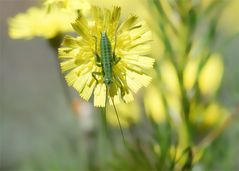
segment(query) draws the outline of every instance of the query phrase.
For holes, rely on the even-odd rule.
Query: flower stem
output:
[[[65,96],[66,102],[70,105],[72,105],[73,101],[73,99],[68,88],[65,80],[61,72],[61,69],[59,64],[60,64],[59,58],[57,56],[58,49],[60,45],[61,41],[62,43],[62,37],[63,39],[62,35],[58,34],[58,35],[51,39],[48,39],[48,42],[50,46],[53,50],[55,54],[54,57],[55,65],[57,69],[58,76],[60,80],[63,91],[63,95]]]

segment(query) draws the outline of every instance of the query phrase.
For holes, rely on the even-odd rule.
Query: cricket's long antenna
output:
[[[123,139],[125,145],[126,143],[123,131],[120,121],[117,110],[115,106],[114,100],[112,96],[111,99],[111,100],[116,114],[118,122]]]
[[[115,33],[114,37],[115,35],[114,39],[116,40],[114,40],[115,42],[113,50],[113,53],[115,53],[117,40],[117,32],[119,28],[119,24],[116,28],[114,35]]]
[[[108,86],[106,86],[106,92],[105,105],[105,115],[106,113],[106,109],[108,97]]]
[[[106,122],[107,118],[106,114],[107,110],[107,106],[108,96],[108,87],[106,85],[106,92],[105,105],[105,125],[106,129],[108,129],[107,126],[107,120]]]
[[[116,114],[118,122],[120,128],[121,134],[122,135],[124,144],[126,144],[125,137],[124,136],[122,127],[120,121],[117,110],[116,109],[113,97],[111,97],[111,100]],[[109,91],[109,86],[106,85],[106,92],[105,107],[105,116],[106,114],[107,109],[106,111],[106,109],[108,97]]]

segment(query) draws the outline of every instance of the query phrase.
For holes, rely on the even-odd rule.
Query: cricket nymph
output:
[[[106,33],[107,32],[101,32],[100,45],[101,60],[103,76],[104,78],[104,83],[107,85],[111,84],[113,81],[113,71],[112,67],[113,57],[111,45],[111,43]]]
[[[95,47],[94,58],[95,56],[95,62],[97,66],[102,67],[102,71],[100,72],[92,72],[92,75],[94,79],[98,82],[97,75],[100,76],[100,75],[103,76],[103,81],[106,86],[107,87],[115,81],[116,81],[122,90],[123,86],[119,79],[116,77],[115,76],[113,72],[113,65],[115,65],[119,62],[121,58],[115,56],[115,47],[113,51],[112,50],[111,43],[108,37],[106,32],[101,32],[100,43],[100,57],[97,53],[97,38],[95,38],[96,42]]]

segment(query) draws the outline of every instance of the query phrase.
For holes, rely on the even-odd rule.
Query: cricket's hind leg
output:
[[[120,87],[121,97],[125,104],[126,102],[123,97],[124,97],[127,91],[125,89],[122,82],[119,78],[120,77],[114,76],[115,81],[116,85]]]

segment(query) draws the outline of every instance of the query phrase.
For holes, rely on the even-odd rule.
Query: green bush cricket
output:
[[[121,89],[121,95],[123,98],[123,86],[119,78],[114,75],[113,70],[113,66],[117,64],[121,59],[121,58],[116,56],[115,54],[116,40],[116,34],[115,37],[115,43],[114,48],[112,53],[112,50],[111,43],[108,37],[106,32],[101,32],[100,43],[100,56],[98,55],[97,50],[97,37],[94,36],[96,42],[95,43],[95,50],[94,54],[96,65],[102,68],[102,72],[92,72],[92,76],[98,83],[97,75],[102,76],[103,76],[103,81],[106,87],[106,92],[105,107],[106,109],[107,97],[108,99],[108,94],[110,95],[113,106],[115,111],[120,128],[121,132],[124,142],[125,142],[124,136],[121,124],[119,118],[118,113],[116,109],[114,101],[113,96],[111,96],[109,92],[110,87],[114,81]]]

